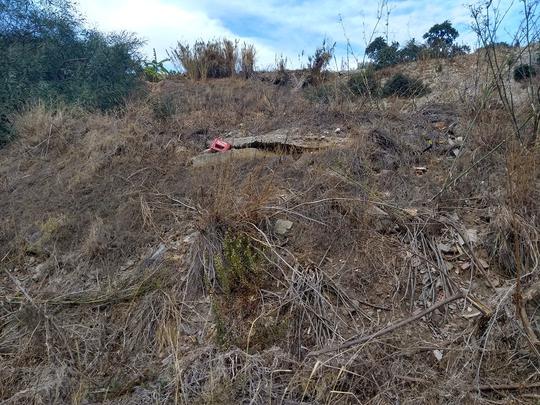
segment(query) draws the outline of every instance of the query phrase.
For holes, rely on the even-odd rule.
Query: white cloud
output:
[[[160,57],[179,40],[192,42],[198,39],[207,39],[223,37],[235,38],[255,44],[258,54],[258,67],[266,67],[274,64],[276,55],[282,54],[288,58],[291,66],[300,64],[298,56],[302,51],[312,53],[325,37],[338,42],[336,53],[340,58],[346,54],[345,35],[338,19],[341,14],[347,35],[357,55],[361,55],[376,22],[378,0],[359,1],[355,0],[263,0],[259,1],[229,0],[80,0],[81,8],[90,22],[105,30],[125,30],[137,33],[148,41],[145,51],[150,56],[152,48],[156,48]],[[403,43],[412,37],[419,39],[435,23],[450,19],[455,25],[460,24],[461,41],[472,43],[475,36],[469,31],[461,28],[470,24],[469,10],[461,1],[451,0],[435,2],[431,0],[390,0],[389,39]],[[384,16],[379,25],[377,35],[385,31]],[[234,27],[238,32],[232,32],[229,27]],[[241,22],[251,26],[243,28]],[[248,31],[252,36],[243,34]]]
[[[158,51],[158,58],[164,57],[167,50],[174,46],[178,40],[187,41],[191,43],[199,39],[209,39],[227,37],[255,43],[261,66],[274,61],[274,51],[264,44],[236,35],[225,27],[218,19],[211,18],[202,10],[193,9],[179,4],[168,3],[162,0],[79,0],[80,8],[86,17],[88,24],[105,31],[127,31],[136,33],[147,42],[143,50],[146,55],[151,56],[153,47]]]

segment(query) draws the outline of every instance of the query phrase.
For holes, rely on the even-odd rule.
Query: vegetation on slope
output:
[[[37,102],[9,116],[18,137],[0,152],[0,402],[25,403],[180,403],[184,404],[277,403],[480,403],[506,402],[535,403],[538,395],[540,271],[539,77],[531,75],[515,83],[511,72],[522,63],[534,66],[533,47],[502,49],[491,42],[494,26],[478,26],[484,48],[474,54],[447,60],[424,60],[377,70],[372,69],[341,75],[326,71],[333,47],[326,44],[311,58],[309,69],[254,74],[248,81],[232,77],[202,80],[163,73],[155,56],[149,93],[127,100],[121,112]],[[221,154],[202,153],[214,137],[244,138],[269,133],[273,142],[247,142],[248,147]],[[432,91],[421,96],[415,91],[401,98],[398,89],[415,89],[419,77]],[[289,139],[314,141],[315,147],[290,146]],[[394,97],[380,98],[382,89],[391,87]],[[493,11],[478,9],[479,17]]]

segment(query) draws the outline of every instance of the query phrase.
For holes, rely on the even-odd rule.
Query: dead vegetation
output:
[[[214,40],[206,42],[202,41],[198,41],[193,44],[178,42],[177,47],[173,49],[169,52],[169,57],[180,71],[184,71],[191,80],[196,81],[217,78],[233,77],[238,75],[246,79],[250,78],[254,72],[256,50],[252,44],[244,44],[239,48],[238,41],[233,41],[226,39],[222,40]]]
[[[539,178],[535,120],[526,104],[513,112],[523,124],[517,137],[506,104],[498,102],[496,92],[472,93],[466,81],[446,103],[435,103],[438,87],[424,98],[376,100],[368,93],[331,93],[327,103],[309,99],[309,90],[296,87],[285,81],[227,79],[196,82],[180,79],[151,84],[149,100],[134,101],[118,114],[101,114],[66,108],[52,111],[39,104],[15,118],[18,140],[0,152],[0,296],[0,399],[6,403],[285,403],[458,403],[531,402],[538,401],[538,342]],[[344,137],[343,145],[291,153],[275,149],[261,156],[191,166],[191,159],[205,149],[208,141],[233,131],[244,137],[293,128],[312,138]],[[319,78],[336,89],[350,78]],[[458,100],[468,91],[475,108]],[[225,44],[223,57],[232,60],[234,51]],[[475,70],[468,56],[462,62]],[[193,79],[213,76],[198,72]],[[392,76],[395,67],[381,74]]]

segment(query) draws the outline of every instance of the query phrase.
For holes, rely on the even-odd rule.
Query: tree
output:
[[[9,115],[27,103],[40,99],[52,104],[60,102],[76,103],[89,108],[108,109],[122,102],[127,95],[137,87],[142,66],[142,60],[138,51],[142,42],[132,35],[127,33],[107,34],[85,28],[82,19],[77,13],[71,0],[0,0],[0,94],[0,143],[8,137],[9,127]]]
[[[405,46],[400,51],[400,59],[404,62],[409,62],[418,60],[421,56],[425,49],[425,47],[423,44],[419,43],[414,39],[409,40]]]
[[[386,67],[394,65],[400,62],[399,47],[399,42],[394,42],[389,45],[383,37],[377,37],[367,47],[365,52],[368,57],[373,60],[376,69],[380,69]]]
[[[423,35],[423,38],[426,39],[427,44],[436,57],[448,57],[455,40],[459,36],[459,32],[454,28],[449,20],[447,20],[442,23],[433,25],[428,32]]]

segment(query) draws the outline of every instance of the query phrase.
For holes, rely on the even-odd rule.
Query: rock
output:
[[[433,350],[433,353],[435,357],[438,360],[436,361],[441,361],[443,357],[443,352],[441,350],[435,349],[437,350]]]
[[[239,136],[226,137],[222,140],[232,145],[235,149],[254,148],[264,148],[268,149],[282,146],[291,148],[308,149],[319,149],[328,147],[345,145],[348,141],[344,138],[331,136],[327,136],[323,138],[319,135],[310,134],[297,129],[280,129],[261,135],[245,136],[237,137]]]
[[[371,205],[367,211],[368,215],[372,216],[374,219],[375,231],[382,233],[388,233],[394,231],[396,226],[392,220],[389,214],[375,205]]]
[[[466,229],[466,237],[468,238],[468,242],[472,244],[476,244],[478,241],[478,231],[475,229],[470,228],[472,229]]]
[[[414,208],[405,208],[403,211],[407,213],[408,215],[412,217],[416,217],[418,214],[418,209]]]
[[[286,220],[282,219],[278,219],[275,223],[274,229],[277,234],[282,235],[286,235],[291,229],[293,225],[293,222]]]
[[[442,243],[438,243],[438,245],[437,245],[440,251],[444,253],[451,253],[455,252],[455,251],[454,247],[450,244]]]
[[[334,132],[334,133],[338,134],[342,132],[341,127],[340,129],[339,127],[335,129]]]
[[[480,264],[484,269],[488,269],[489,268],[489,264],[483,259],[478,259],[478,260]]]
[[[53,267],[53,261],[49,259],[50,260],[48,260],[37,265],[33,270],[32,280],[35,281],[39,281],[48,275]]]

